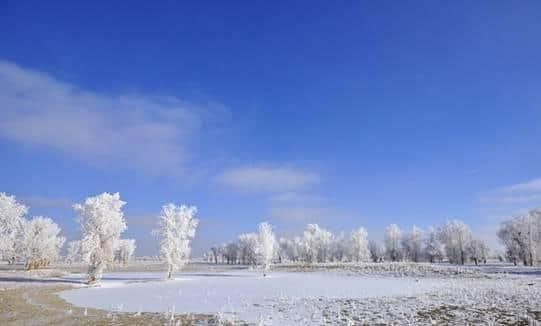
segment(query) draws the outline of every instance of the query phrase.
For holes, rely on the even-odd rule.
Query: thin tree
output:
[[[257,255],[259,264],[262,268],[264,272],[264,276],[266,276],[266,273],[269,269],[276,250],[276,240],[270,224],[266,222],[259,224],[258,242],[257,251]]]
[[[197,210],[196,206],[177,205],[170,203],[163,206],[159,218],[159,228],[157,232],[160,239],[160,252],[163,259],[165,259],[168,265],[167,279],[171,279],[173,272],[179,269],[188,261],[191,249],[190,244],[195,235],[196,229],[199,222],[195,217]]]

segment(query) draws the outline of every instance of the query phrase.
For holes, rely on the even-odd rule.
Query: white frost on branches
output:
[[[257,263],[258,234],[253,233],[249,233],[245,234],[241,234],[238,238],[238,245],[240,253],[240,259],[243,264],[252,265],[256,265]]]
[[[188,261],[191,249],[190,244],[195,235],[196,230],[199,220],[194,218],[197,211],[197,207],[182,205],[180,206],[170,203],[163,206],[159,218],[159,228],[157,232],[160,239],[160,251],[161,255],[166,261],[168,265],[168,270],[167,279],[171,279],[173,272],[182,267]]]
[[[522,261],[525,266],[532,266],[541,260],[541,209],[534,209],[523,215],[518,216],[507,221],[503,222],[498,232],[498,236],[506,250],[506,258],[511,261],[516,265],[518,261]]]
[[[469,228],[463,221],[457,220],[453,220],[447,222],[440,232],[440,237],[445,246],[445,249],[447,257],[451,263],[463,265],[467,259],[467,249],[472,238],[472,234]]]
[[[67,253],[65,261],[70,264],[82,261],[81,250],[81,241],[77,240],[72,241],[68,242],[67,247]]]
[[[395,224],[390,224],[385,230],[384,239],[386,252],[391,261],[396,261],[400,260],[402,256],[401,245],[401,241],[402,233],[399,227]]]
[[[122,208],[126,203],[120,199],[119,193],[111,194],[105,193],[96,196],[87,198],[83,204],[75,204],[73,207],[78,214],[78,220],[81,226],[82,232],[81,249],[82,247],[83,260],[89,263],[88,273],[89,277],[88,284],[98,283],[107,264],[112,263],[113,259],[113,249],[115,243],[119,238],[121,233],[125,231],[127,227],[123,213]]]
[[[15,263],[16,247],[17,237],[21,230],[24,219],[24,217],[28,211],[28,207],[17,202],[15,196],[9,196],[4,193],[0,193],[0,255],[7,259],[10,264]]]
[[[39,216],[23,223],[23,229],[21,239],[22,248],[20,254],[25,261],[25,265],[26,269],[36,269],[42,267],[47,266],[58,258],[60,250],[65,242],[65,238],[59,235],[61,231],[57,224],[53,222],[50,218]]]
[[[419,262],[421,260],[422,252],[422,244],[423,246],[422,233],[423,233],[421,229],[415,226],[413,226],[412,230],[404,235],[402,239],[402,244],[403,254],[407,260],[415,262]]]
[[[352,232],[351,236],[351,240],[352,256],[354,260],[358,262],[363,261],[370,259],[370,254],[368,244],[368,232],[364,227],[360,227],[360,228]]]
[[[120,239],[115,243],[114,250],[114,261],[127,265],[133,256],[136,248],[135,239]]]
[[[307,262],[315,263],[316,262],[326,262],[329,255],[330,247],[333,236],[331,232],[325,229],[320,228],[318,224],[308,224],[304,232],[302,242],[302,251],[304,255]]]
[[[258,265],[260,265],[264,271],[267,271],[270,267],[273,258],[276,251],[276,240],[270,224],[266,222],[259,224],[258,242],[257,249]]]

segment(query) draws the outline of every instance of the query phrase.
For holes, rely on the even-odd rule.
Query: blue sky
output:
[[[119,192],[127,203],[128,236],[139,241],[138,254],[156,254],[157,241],[149,235],[161,206],[167,202],[197,204],[201,223],[194,245],[196,253],[213,243],[229,240],[240,233],[255,230],[258,221],[269,220],[279,234],[290,235],[300,231],[306,223],[318,223],[337,232],[364,225],[373,238],[379,238],[385,225],[396,222],[402,227],[439,225],[448,218],[461,217],[482,237],[494,242],[493,233],[501,219],[541,204],[541,92],[541,19],[541,3],[497,1],[410,2],[356,1],[337,3],[327,1],[247,2],[204,1],[132,2],[83,2],[4,1],[0,6],[0,168],[0,191],[10,193],[31,206],[31,215],[50,215],[60,224],[69,239],[77,238],[78,230],[70,204],[102,192]]]

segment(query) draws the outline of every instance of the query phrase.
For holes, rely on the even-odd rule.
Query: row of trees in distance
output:
[[[430,228],[427,233],[414,226],[410,231],[403,231],[395,224],[389,225],[385,230],[383,244],[369,239],[367,230],[362,226],[347,235],[343,233],[336,234],[315,224],[308,224],[302,235],[291,239],[283,238],[265,241],[275,244],[270,255],[272,260],[280,263],[284,261],[310,263],[341,262],[379,262],[385,260],[394,261],[409,261],[416,262],[425,261],[434,262],[446,259],[455,264],[463,264],[469,260],[475,263],[486,262],[489,251],[488,247],[483,241],[474,238],[468,226],[459,220],[452,220],[437,228]],[[240,264],[258,265],[265,261],[261,256],[262,240],[261,227],[270,228],[267,223],[261,223],[259,233],[240,234],[237,239],[226,244],[212,247],[206,254],[207,260],[215,263]]]

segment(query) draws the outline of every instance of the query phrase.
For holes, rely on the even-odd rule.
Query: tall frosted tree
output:
[[[96,196],[87,198],[82,204],[76,204],[73,206],[78,215],[78,220],[81,226],[82,233],[81,246],[84,260],[89,263],[88,274],[88,284],[92,284],[99,283],[104,270],[108,264],[112,263],[114,256],[114,245],[120,237],[121,233],[125,231],[127,227],[122,208],[126,203],[120,199],[119,193],[112,194],[108,193],[103,193]]]
[[[24,218],[28,211],[28,207],[17,202],[15,196],[9,196],[4,193],[0,193],[0,255],[7,259],[10,264],[14,263],[15,261],[17,237],[22,229]]]
[[[363,261],[370,259],[370,254],[368,244],[368,232],[364,227],[360,227],[360,228],[352,232],[351,237],[351,246],[353,259],[358,262]]]
[[[160,239],[160,252],[163,259],[165,259],[168,265],[167,279],[171,279],[173,272],[182,267],[188,261],[191,249],[190,244],[194,237],[199,220],[194,217],[198,209],[194,206],[190,206],[182,205],[180,206],[170,203],[163,206],[159,218],[159,228],[157,232]]]
[[[390,224],[385,230],[384,239],[386,252],[391,261],[397,261],[401,259],[402,252],[401,251],[401,243],[402,233],[399,227],[395,224]]]
[[[264,271],[268,271],[272,262],[273,257],[276,250],[276,240],[270,224],[266,222],[259,224],[258,242],[257,251],[257,255],[259,264],[263,269]]]

